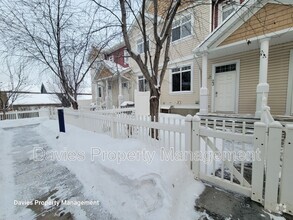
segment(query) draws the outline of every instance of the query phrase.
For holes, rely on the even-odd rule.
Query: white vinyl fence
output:
[[[75,111],[68,109],[64,109],[66,123],[72,124],[89,131],[104,133],[116,138],[132,138],[139,139],[147,143],[149,143],[155,146],[162,147],[174,148],[174,150],[185,150],[185,131],[184,118],[160,118],[160,122],[151,122],[149,116],[135,116],[131,109],[121,109],[121,112],[111,110],[106,112],[106,111],[101,114],[98,112],[93,112]],[[152,129],[159,138],[157,139],[151,138],[150,134]]]
[[[42,115],[46,116],[46,117],[48,116],[48,112],[46,110],[42,110],[41,108],[41,110],[23,111],[12,111],[8,112],[5,114],[6,120],[12,120],[28,118],[42,117]],[[0,113],[0,120],[4,120],[4,116],[3,113]]]
[[[293,164],[293,124],[287,124],[285,128],[280,122],[273,121],[268,124],[261,121],[254,122],[232,118],[214,118],[194,116],[181,117],[172,117],[172,115],[163,115],[158,122],[151,122],[148,116],[136,116],[133,109],[102,111],[76,111],[64,108],[65,122],[93,132],[105,133],[115,138],[136,138],[156,147],[161,147],[182,152],[187,152],[191,155],[188,162],[196,178],[234,192],[243,194],[249,197],[254,201],[263,205],[267,209],[274,212],[284,212],[293,215],[293,192],[291,188],[293,184],[293,174],[292,170]],[[47,111],[13,112],[7,114],[10,119],[38,117],[47,114],[52,120],[57,118],[56,110],[51,109]],[[150,138],[152,129],[156,132],[158,139]]]

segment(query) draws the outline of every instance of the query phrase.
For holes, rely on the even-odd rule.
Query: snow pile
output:
[[[56,121],[44,121],[36,129],[46,140],[50,147],[55,151],[72,152],[82,155],[79,160],[67,161],[69,160],[61,160],[61,164],[67,167],[70,171],[76,175],[83,185],[84,194],[89,198],[96,199],[115,217],[119,219],[198,219],[202,214],[194,212],[194,207],[195,201],[203,190],[204,185],[194,180],[192,173],[184,162],[165,161],[161,160],[161,153],[160,149],[152,148],[137,140],[131,139],[114,139],[105,135],[86,131],[72,126],[66,125],[67,130],[65,134],[58,134],[58,125]],[[114,159],[118,152],[133,154],[137,153],[134,160],[130,161]],[[141,159],[136,159],[138,154]],[[145,157],[142,156],[144,151]]]

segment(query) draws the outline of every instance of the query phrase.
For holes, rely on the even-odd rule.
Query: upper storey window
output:
[[[191,22],[191,14],[184,16],[179,19],[177,19],[173,22],[172,27],[172,42],[173,42],[180,39],[185,37],[191,35],[192,31],[191,30],[192,27]]]
[[[237,9],[240,4],[241,3],[237,0],[230,0],[228,1],[224,1],[224,2],[220,4],[219,11],[219,19],[220,23],[221,23],[227,19],[233,12],[237,10]]]

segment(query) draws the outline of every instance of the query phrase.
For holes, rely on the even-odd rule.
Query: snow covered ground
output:
[[[1,192],[0,203],[0,219],[33,219],[37,217],[36,209],[26,205],[13,204],[23,201],[34,202],[42,197],[45,203],[42,207],[42,215],[48,213],[59,202],[56,213],[71,213],[74,219],[125,219],[129,220],[148,219],[198,219],[205,214],[193,211],[195,201],[204,189],[203,184],[194,180],[193,175],[185,162],[161,161],[162,152],[158,149],[146,145],[142,142],[132,139],[114,139],[106,135],[86,131],[66,124],[66,133],[59,133],[57,121],[42,119],[28,119],[0,122],[0,188]],[[79,206],[80,202],[95,202],[93,206],[88,204]],[[70,206],[63,201],[70,201]]]

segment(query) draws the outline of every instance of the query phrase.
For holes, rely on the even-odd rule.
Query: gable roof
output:
[[[130,70],[129,66],[128,68],[127,66],[126,68],[117,63],[107,60],[100,60],[98,65],[96,73],[95,73],[93,78],[95,79],[99,78],[99,75],[105,71],[103,70],[107,70],[107,74],[106,72],[100,79],[111,77],[121,74],[123,74],[122,75]]]
[[[263,1],[255,0],[247,0],[233,13],[219,26],[209,35],[206,38],[203,42],[194,49],[195,54],[199,55],[217,47],[227,38],[259,11],[269,3],[292,5],[293,2],[289,0],[261,0]]]

